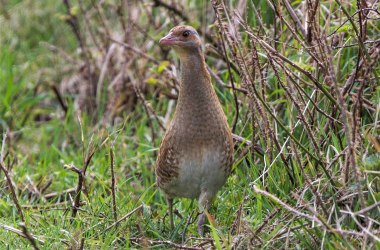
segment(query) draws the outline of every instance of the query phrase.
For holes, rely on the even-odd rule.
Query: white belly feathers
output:
[[[214,195],[226,181],[226,176],[223,170],[221,172],[222,164],[219,150],[213,151],[198,149],[197,157],[194,157],[194,154],[190,154],[179,161],[179,177],[168,186],[171,186],[170,190],[175,190],[174,196],[190,198],[198,198],[201,192],[206,192]]]

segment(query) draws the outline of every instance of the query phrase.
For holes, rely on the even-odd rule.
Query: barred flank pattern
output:
[[[161,145],[156,165],[156,169],[157,183],[159,187],[178,177],[178,159],[175,157],[177,153],[172,147],[166,145],[168,141],[166,136]]]

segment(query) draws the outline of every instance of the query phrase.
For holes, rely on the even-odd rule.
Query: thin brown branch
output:
[[[252,141],[249,140],[242,137],[238,135],[233,133],[232,136],[235,143],[241,143],[251,147],[252,145],[253,147],[253,148],[258,154],[263,155],[264,155],[264,151],[263,150],[259,144],[253,144]]]
[[[92,136],[89,143],[88,144],[86,153],[85,151],[84,136],[82,122],[80,115],[78,115],[78,119],[80,127],[81,132],[82,152],[82,157],[83,165],[81,169],[72,164],[68,164],[64,165],[64,167],[78,174],[78,181],[72,206],[72,216],[71,221],[72,223],[74,218],[75,218],[78,211],[80,209],[81,203],[80,197],[85,185],[85,177],[87,168],[93,156],[94,156],[95,150],[93,139],[93,137]]]
[[[297,15],[294,11],[291,5],[288,0],[282,0],[286,7],[286,8],[288,11],[294,22],[297,26],[297,27],[301,32],[304,38],[308,37],[307,36],[307,34],[302,24]]]
[[[317,217],[315,217],[297,210],[284,202],[278,198],[271,194],[265,191],[260,189],[255,185],[254,184],[253,188],[255,192],[263,195],[269,198],[279,204],[287,210],[296,215],[297,216],[305,218],[309,220],[310,221],[315,222],[319,225],[323,225],[323,222]]]
[[[186,239],[186,234],[188,226],[194,222],[191,219],[195,211],[196,210],[192,210],[192,211],[188,217],[184,228],[182,233],[181,238],[182,245],[183,245]]]
[[[160,6],[172,12],[181,18],[186,22],[189,22],[189,17],[186,16],[183,11],[178,9],[172,5],[170,5],[160,0],[153,0],[156,6]]]
[[[147,101],[146,100],[144,96],[141,92],[137,82],[134,78],[131,73],[129,75],[132,80],[133,88],[136,94],[136,95],[142,103],[146,112],[149,117],[152,116],[154,117],[161,129],[165,131],[166,129],[164,125],[161,120],[153,109],[149,102]],[[154,131],[152,130],[152,136],[154,140]],[[153,130],[153,126],[151,126],[151,127]]]
[[[57,200],[61,199],[59,197],[64,196],[70,193],[72,193],[76,191],[76,188],[71,188],[58,192],[52,192],[45,195],[44,196],[45,199],[50,200],[48,199],[53,199],[58,197],[59,199],[57,199]]]
[[[146,238],[140,237],[142,238],[130,238],[129,240],[132,242],[139,244],[144,244],[148,243],[149,245],[157,247],[161,246],[161,247],[165,246],[170,247],[177,249],[190,250],[201,250],[205,248],[201,247],[195,247],[183,245],[167,240],[168,241],[160,240],[150,240]]]
[[[27,237],[22,230],[17,229],[10,226],[4,224],[0,224],[0,227],[3,228],[3,229],[16,234],[22,237],[27,238]],[[34,235],[29,233],[30,237],[34,238],[32,239],[36,241],[37,241],[41,244],[42,244],[46,243],[42,240],[38,238]]]
[[[378,202],[377,202],[367,207],[353,213],[354,216],[355,214],[355,216],[360,214],[364,214],[375,208],[380,207],[380,201]]]
[[[355,222],[358,227],[367,235],[371,236],[374,240],[380,243],[380,238],[376,235],[371,232],[371,231],[361,225],[363,224],[359,222],[356,217],[354,213],[352,213],[350,209],[346,204],[346,209],[348,210],[351,217]]]
[[[18,211],[18,213],[20,217],[23,222],[25,221],[25,217],[24,216],[23,211],[19,203],[15,189],[13,185],[13,183],[7,168],[5,167],[4,162],[4,152],[7,135],[8,134],[4,133],[3,136],[1,151],[0,160],[0,167],[3,172],[4,172],[9,188],[11,192],[11,196],[14,203],[15,204]]]
[[[160,0],[153,0],[154,4],[155,2],[156,7],[158,7],[160,6],[168,10],[178,16],[182,19],[187,23],[189,23],[190,18],[186,15],[184,14],[185,12],[181,10],[178,9],[172,5],[170,5]],[[213,44],[217,44],[216,43],[211,35],[207,33],[205,33],[200,29],[198,30],[197,30],[200,35],[204,36],[207,40],[208,41]]]
[[[217,5],[218,5],[217,1],[213,1],[212,3],[219,27],[219,34],[221,41],[224,57],[227,64],[227,67],[230,83],[232,87],[233,97],[234,97],[235,109],[236,111],[232,127],[232,132],[234,133],[235,132],[239,117],[239,104],[235,88],[235,83],[233,77],[233,75],[231,69],[230,61],[229,57],[227,53],[224,36],[227,35],[223,33],[224,29],[222,27],[222,23],[221,18],[218,11],[217,10]]]
[[[52,89],[61,107],[64,112],[64,116],[66,117],[68,110],[68,108],[64,100],[63,99],[61,94],[58,89],[55,85],[51,85],[51,89]]]
[[[117,213],[116,196],[116,185],[114,169],[114,159],[113,146],[111,146],[110,149],[110,161],[111,179],[111,188],[112,200],[112,204],[114,220],[117,221]]]
[[[128,218],[133,214],[139,210],[143,208],[143,204],[140,205],[125,215],[123,216],[112,224],[105,229],[105,231],[107,231],[114,227],[124,220]]]
[[[124,47],[125,48],[130,50],[137,54],[138,54],[151,61],[157,64],[161,64],[160,63],[158,60],[144,52],[139,49],[136,48],[130,45],[125,43],[112,38],[113,37],[109,37],[109,40],[118,44]]]
[[[234,86],[225,84],[215,72],[208,66],[207,67],[207,68],[209,72],[213,77],[216,81],[217,84],[222,87],[225,88],[231,89],[242,93],[244,94],[248,94],[248,90]]]
[[[29,233],[25,224],[26,223],[21,223],[19,224],[22,229],[22,231],[26,238],[30,243],[32,246],[34,250],[39,250],[39,249],[36,242],[34,237]]]

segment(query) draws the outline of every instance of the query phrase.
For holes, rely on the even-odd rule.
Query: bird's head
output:
[[[188,53],[192,51],[197,50],[201,47],[201,41],[199,36],[197,32],[194,28],[190,26],[180,25],[181,26],[177,26],[170,30],[168,34],[164,37],[160,39],[160,45],[173,47],[175,50],[181,54],[186,52]]]

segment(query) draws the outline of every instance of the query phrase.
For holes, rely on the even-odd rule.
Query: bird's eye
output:
[[[190,31],[187,30],[183,32],[182,36],[184,37],[188,37],[190,35]]]

